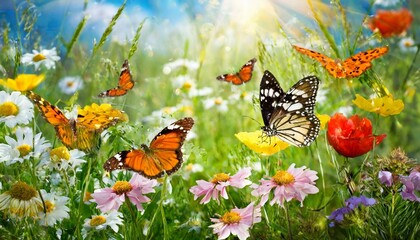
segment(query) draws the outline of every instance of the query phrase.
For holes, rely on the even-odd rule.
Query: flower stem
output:
[[[289,240],[292,240],[293,239],[291,225],[289,213],[288,208],[287,202],[285,202],[284,205],[283,209],[284,207],[284,209],[287,221],[287,225],[288,229]]]
[[[161,198],[159,203],[159,207],[161,214],[162,218],[163,230],[164,230],[163,233],[164,233],[163,238],[164,240],[168,239],[168,232],[167,223],[163,207],[163,202],[165,198],[166,193],[167,177],[168,176],[166,173],[163,182],[163,184],[161,194]]]
[[[400,88],[404,90],[406,87],[407,82],[410,75],[410,73],[412,70],[416,61],[416,59],[420,51],[420,44],[418,44],[417,49],[417,50],[414,56],[411,64],[409,69],[408,70],[404,79],[403,78],[402,88]]]

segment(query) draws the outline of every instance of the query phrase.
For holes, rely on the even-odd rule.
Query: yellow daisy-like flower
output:
[[[128,116],[122,111],[117,109],[111,108],[113,107],[109,104],[103,104],[99,105],[95,103],[91,104],[93,105],[88,105],[83,108],[79,107],[78,111],[78,115],[82,115],[86,119],[94,119],[94,122],[92,122],[97,129],[103,128],[104,126],[109,124],[111,125],[124,121],[124,122],[128,121]]]
[[[271,155],[285,149],[289,146],[289,144],[280,140],[279,138],[275,137],[270,137],[264,136],[263,132],[260,130],[253,132],[241,132],[234,135],[243,143],[252,150],[257,153],[261,154],[265,156]]]
[[[13,185],[9,191],[7,191],[0,195],[0,211],[4,211],[6,213],[20,218],[25,217],[30,217],[37,218],[39,212],[43,210],[43,205],[38,192],[34,188],[23,182],[18,182]]]
[[[329,115],[323,114],[316,114],[316,115],[320,121],[320,130],[321,130],[325,129],[326,125],[329,121],[331,117]]]
[[[31,90],[38,86],[45,78],[44,74],[39,75],[33,74],[20,74],[14,79],[8,78],[7,80],[5,79],[0,79],[0,84],[8,88],[16,91],[20,91],[22,92]]]
[[[377,113],[384,117],[392,115],[396,115],[400,113],[404,108],[404,104],[401,99],[394,100],[393,96],[391,95],[373,99],[366,99],[361,96],[358,94],[356,94],[356,99],[352,101],[356,106],[364,110]]]

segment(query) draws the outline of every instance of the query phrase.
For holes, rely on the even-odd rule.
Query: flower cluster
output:
[[[335,226],[336,223],[340,223],[344,220],[345,216],[346,215],[352,213],[355,209],[359,207],[359,205],[370,206],[374,205],[377,201],[373,198],[369,198],[362,195],[362,196],[358,197],[354,196],[351,197],[345,201],[346,205],[347,206],[338,209],[332,212],[328,217],[329,220],[331,220],[330,224],[330,228],[331,227]]]

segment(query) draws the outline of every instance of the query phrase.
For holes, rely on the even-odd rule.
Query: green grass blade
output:
[[[130,59],[134,54],[137,50],[138,43],[141,36],[141,31],[147,18],[145,18],[139,25],[136,31],[135,35],[133,39],[132,44],[129,51],[128,59]]]

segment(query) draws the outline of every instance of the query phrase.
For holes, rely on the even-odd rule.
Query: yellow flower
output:
[[[79,107],[78,111],[78,115],[82,115],[87,119],[93,119],[92,123],[96,129],[104,128],[106,126],[115,125],[116,123],[124,121],[124,122],[128,121],[128,116],[122,111],[117,109],[113,109],[110,104],[103,104],[99,105],[95,103],[91,105],[86,105],[83,109]]]
[[[356,106],[364,110],[377,113],[384,117],[391,115],[396,115],[400,113],[404,108],[404,104],[401,99],[394,100],[393,96],[391,95],[386,96],[378,98],[368,100],[364,98],[358,94],[356,94],[356,98],[353,102]]]
[[[7,80],[3,79],[0,79],[0,84],[10,89],[17,91],[26,91],[34,89],[37,86],[44,80],[45,76],[44,74],[39,75],[33,74],[20,74],[14,79],[8,78]]]
[[[270,137],[264,136],[263,132],[260,129],[259,131],[251,132],[241,132],[234,135],[243,143],[252,150],[257,153],[261,154],[265,156],[271,155],[279,151],[286,149],[289,145],[289,144],[280,140],[279,138],[275,137]]]
[[[325,129],[326,124],[328,123],[331,117],[329,115],[323,114],[317,114],[315,115],[319,118],[320,122],[320,130],[321,130]]]

